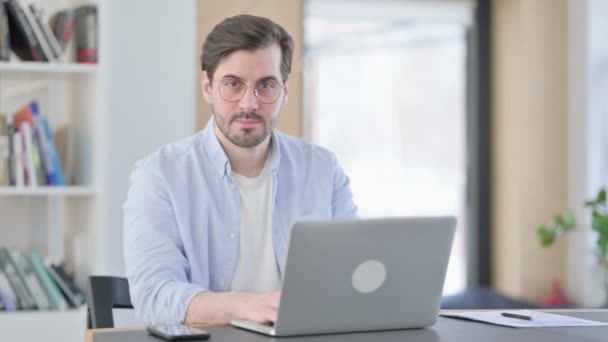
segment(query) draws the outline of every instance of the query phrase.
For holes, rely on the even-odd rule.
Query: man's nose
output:
[[[252,111],[257,110],[259,106],[259,101],[255,95],[255,89],[252,87],[248,87],[245,89],[245,93],[243,96],[240,101],[240,108],[242,112],[248,113]]]

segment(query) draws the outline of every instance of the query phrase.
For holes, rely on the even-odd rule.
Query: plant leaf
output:
[[[605,204],[606,202],[606,198],[607,196],[606,191],[603,187],[598,194],[597,201],[595,201],[599,204]]]
[[[542,226],[538,228],[537,232],[539,236],[541,241],[541,246],[546,247],[550,246],[555,242],[556,234],[554,230],[552,230],[545,226]]]
[[[564,226],[564,216],[562,214],[559,214],[555,217],[554,221],[556,226]]]
[[[563,216],[563,227],[565,231],[571,230],[571,229],[575,228],[576,224],[576,222],[574,214],[572,210],[568,210]]]

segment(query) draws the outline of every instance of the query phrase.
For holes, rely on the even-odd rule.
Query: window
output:
[[[445,294],[454,293],[466,287],[466,63],[467,45],[466,34],[473,8],[466,1],[434,2],[436,7],[429,7],[427,2],[401,1],[386,1],[386,6],[379,6],[377,1],[357,1],[345,3],[341,1],[308,1],[305,16],[304,117],[305,137],[333,151],[350,178],[353,192],[362,217],[433,215],[456,215],[459,221],[444,290]]]

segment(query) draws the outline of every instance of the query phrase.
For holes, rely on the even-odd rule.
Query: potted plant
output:
[[[598,261],[598,265],[603,269],[604,281],[605,300],[608,304],[608,210],[606,189],[601,188],[595,199],[585,201],[584,206],[590,210],[592,215],[591,220],[591,227],[597,234],[597,240],[595,253]],[[565,212],[557,215],[552,223],[547,225],[543,225],[538,228],[538,233],[542,247],[549,247],[563,235],[577,226],[574,215],[570,209]]]

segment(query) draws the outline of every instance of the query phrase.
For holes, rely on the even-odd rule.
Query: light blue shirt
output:
[[[126,273],[129,281],[131,298],[138,317],[148,324],[183,323],[190,301],[201,291],[229,291],[237,258],[240,229],[240,196],[237,184],[231,175],[231,166],[214,132],[214,120],[211,119],[204,130],[184,140],[166,145],[135,164],[131,176],[131,185],[124,207],[124,246]],[[272,237],[277,264],[281,277],[284,272],[288,241],[292,224],[297,220],[357,218],[357,208],[353,201],[348,179],[332,153],[325,149],[296,138],[274,131],[271,138],[273,151],[269,161],[273,179]]]

